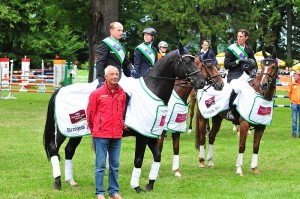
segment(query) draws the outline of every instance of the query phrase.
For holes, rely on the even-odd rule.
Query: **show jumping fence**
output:
[[[44,75],[45,73],[43,61],[42,62],[42,66],[41,75],[36,75],[32,74],[37,70],[30,70],[30,59],[26,57],[22,59],[22,70],[18,71],[14,71],[14,61],[7,58],[0,58],[0,99],[17,99],[13,96],[13,92],[46,93],[52,93],[58,88],[62,86],[67,86],[68,84],[72,84],[72,75],[74,74],[74,70],[72,68],[72,62],[66,62],[66,60],[54,60],[53,62],[54,64],[52,74]],[[2,94],[2,92],[8,92],[8,94],[5,98]],[[27,89],[32,87],[34,89]],[[67,77],[69,73],[69,78]]]

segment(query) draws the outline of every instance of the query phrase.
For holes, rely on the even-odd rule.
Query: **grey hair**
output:
[[[107,75],[111,69],[117,69],[115,66],[109,65],[105,68],[104,73],[105,71],[105,75]]]

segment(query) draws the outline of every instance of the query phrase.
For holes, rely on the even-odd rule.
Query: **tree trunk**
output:
[[[88,33],[89,58],[89,73],[88,82],[92,82],[93,81],[94,71],[94,65],[96,62],[96,53],[98,46],[99,42],[109,35],[109,27],[110,23],[117,21],[118,21],[119,11],[119,0],[90,0],[90,25]]]

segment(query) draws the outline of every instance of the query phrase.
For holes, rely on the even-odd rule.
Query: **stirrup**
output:
[[[227,113],[226,118],[229,120],[234,120],[235,118],[231,110],[230,109]]]

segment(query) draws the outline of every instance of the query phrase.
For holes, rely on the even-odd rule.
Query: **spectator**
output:
[[[122,132],[123,130],[123,114],[125,107],[126,96],[123,90],[118,84],[119,76],[119,69],[110,65],[105,68],[105,80],[104,85],[92,92],[89,98],[89,102],[87,108],[87,122],[93,138],[96,157],[95,158],[95,178],[96,190],[95,194],[97,199],[105,199],[104,181],[104,177],[106,168],[106,158],[108,153],[109,164],[108,183],[108,191],[110,198],[117,199],[123,199],[119,194],[119,186],[118,179],[120,156]]]
[[[294,75],[294,82],[291,83],[289,87],[288,94],[288,96],[291,102],[292,116],[292,137],[296,138],[297,128],[298,125],[298,135],[300,139],[300,121],[297,126],[297,121],[300,117],[300,72],[298,71],[296,71]]]

